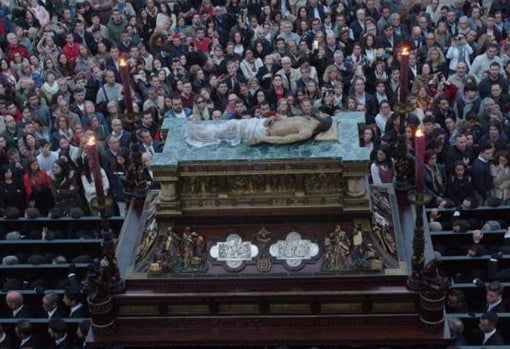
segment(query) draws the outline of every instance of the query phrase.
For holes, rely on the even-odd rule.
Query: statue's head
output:
[[[319,124],[314,131],[314,135],[327,131],[332,125],[332,117],[328,115],[322,114],[324,115],[317,115],[311,116],[318,121],[319,121]]]

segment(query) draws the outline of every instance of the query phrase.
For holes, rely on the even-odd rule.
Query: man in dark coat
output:
[[[490,311],[485,313],[481,316],[480,321],[478,327],[481,332],[477,335],[476,342],[472,344],[479,345],[487,346],[498,345],[505,345],[504,339],[496,327],[498,320],[498,316],[494,311]]]
[[[490,161],[493,154],[493,150],[490,144],[482,144],[480,148],[480,152],[478,158],[473,161],[471,172],[472,182],[475,193],[478,199],[481,199],[480,202],[484,202],[487,198],[489,193],[493,186],[493,181],[490,170]]]
[[[24,303],[24,297],[20,292],[16,291],[9,291],[6,296],[5,301],[10,311],[10,317],[19,319],[26,318],[31,318],[31,313],[27,306]]]

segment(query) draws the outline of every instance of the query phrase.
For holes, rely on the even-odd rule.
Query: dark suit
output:
[[[316,7],[317,8],[320,19],[323,19],[325,15],[325,7],[323,4],[319,3],[318,3]],[[307,11],[309,20],[312,20],[314,17],[315,19],[314,12],[315,8],[311,6],[306,6]]]
[[[122,147],[125,147],[129,149],[129,147],[132,141],[132,136],[131,132],[123,130],[122,134],[119,140]]]
[[[359,21],[355,19],[352,23],[350,27],[353,33],[355,42],[356,41],[360,41],[360,40],[365,32],[365,28],[363,28]]]
[[[22,345],[19,346],[19,349],[42,349],[44,348],[40,340],[37,336],[33,335],[32,335],[28,341]]]
[[[475,345],[491,346],[492,345],[502,345],[506,344],[502,336],[497,329],[496,332],[490,337],[488,339],[485,343],[483,343],[484,337],[483,332],[479,338],[477,339],[479,340]]]
[[[11,336],[9,334],[5,333],[5,338],[2,340],[0,340],[0,349],[10,349],[14,347],[14,343]]]
[[[66,318],[67,315],[67,311],[63,308],[64,307],[58,306],[50,317],[48,313],[46,313],[46,315],[48,318],[49,319]]]
[[[71,339],[70,340],[69,334],[64,340],[57,345],[56,344],[52,347],[55,349],[73,349],[74,347],[74,346]]]
[[[480,195],[483,200],[487,199],[489,193],[493,186],[492,177],[490,171],[490,162],[485,162],[477,158],[472,164],[472,183],[475,191]]]
[[[496,306],[492,308],[491,309],[490,311],[497,313],[503,313],[507,311],[506,307],[504,302],[502,301]],[[484,310],[487,311],[488,307],[488,304]]]
[[[73,312],[72,313],[70,312],[68,316],[68,318],[84,318],[88,317],[88,313],[85,305],[83,303],[80,307]]]
[[[26,319],[31,317],[32,315],[30,310],[25,304],[18,313],[14,316],[12,312],[12,310],[10,314],[12,318],[21,319]]]
[[[161,142],[157,141],[153,141],[152,146],[154,150],[155,153],[161,153],[163,149],[163,145]],[[147,147],[142,143],[140,143],[140,151],[143,153],[149,152]]]

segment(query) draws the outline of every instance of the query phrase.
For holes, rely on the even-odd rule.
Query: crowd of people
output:
[[[245,0],[179,1],[172,4],[150,0],[124,1],[30,1],[0,6],[1,34],[5,34],[0,46],[0,155],[2,207],[16,206],[22,213],[26,207],[36,207],[46,216],[52,205],[65,210],[72,203],[94,213],[95,188],[83,147],[92,135],[98,142],[104,186],[124,213],[124,181],[129,167],[133,162],[131,144],[142,152],[147,180],[151,182],[150,167],[153,154],[162,150],[160,128],[164,118],[187,118],[193,121],[252,118],[281,118],[322,113],[332,115],[340,111],[363,111],[366,117],[366,126],[360,132],[360,145],[372,149],[371,173],[374,183],[393,182],[395,148],[400,122],[393,110],[398,100],[401,53],[404,46],[410,49],[409,65],[410,113],[405,121],[409,151],[413,153],[414,132],[419,126],[426,133],[427,142],[425,181],[435,206],[459,205],[468,194],[481,203],[491,195],[507,200],[510,173],[506,148],[510,107],[509,83],[510,69],[510,12],[507,0],[494,0],[489,5],[477,0],[455,0],[452,5],[442,5],[437,1],[415,1],[405,5],[399,0],[378,2],[374,0],[332,1]],[[121,58],[128,63],[129,81],[123,81],[120,72]],[[125,104],[124,89],[130,88],[133,106]],[[126,117],[126,110],[134,110],[137,123]]]
[[[178,0],[171,3],[148,0],[13,0],[0,6],[0,208],[14,217],[34,208],[42,215],[67,216],[74,207],[95,215],[98,197],[85,146],[93,136],[99,156],[102,186],[115,201],[117,213],[124,214],[128,174],[132,166],[142,166],[147,186],[155,186],[150,169],[153,155],[162,151],[161,125],[164,119],[186,118],[192,121],[258,118],[277,119],[352,111],[365,112],[365,125],[360,130],[360,146],[371,149],[371,177],[374,184],[394,182],[396,150],[401,120],[404,124],[409,153],[413,156],[415,131],[422,128],[426,138],[425,183],[434,207],[459,207],[506,203],[510,196],[510,156],[507,144],[510,136],[510,0],[455,0],[449,5],[436,0],[402,2],[398,0]],[[402,121],[394,111],[399,100],[402,47],[410,49],[408,80],[410,114]],[[120,62],[127,61],[129,81],[122,80]],[[132,95],[132,105],[126,105],[126,97]]]

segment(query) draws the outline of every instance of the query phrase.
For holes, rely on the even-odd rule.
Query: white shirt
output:
[[[57,308],[56,306],[55,308],[54,308],[51,310],[47,312],[48,316],[48,319],[50,319],[53,315],[55,312]]]
[[[71,307],[69,316],[70,316],[77,310],[83,306],[83,304],[82,303],[78,303],[78,304],[72,307]]]
[[[16,316],[19,312],[20,311],[23,309],[24,305],[21,305],[21,306],[13,310],[12,313],[13,317],[17,317]]]
[[[30,336],[21,340],[20,347],[23,347],[25,343],[29,341],[31,339],[32,335],[30,335]]]
[[[484,334],[484,339],[482,344],[485,344],[488,339],[496,332],[496,329],[492,330],[491,332],[485,333]]]
[[[65,333],[65,334],[62,338],[58,339],[55,340],[55,342],[56,346],[57,346],[67,338],[67,333]]]

